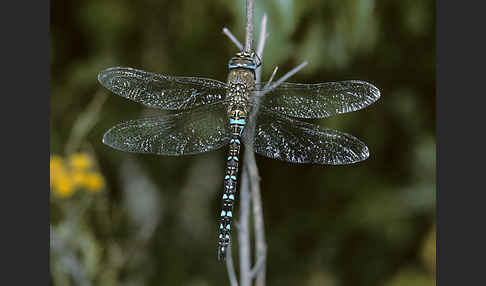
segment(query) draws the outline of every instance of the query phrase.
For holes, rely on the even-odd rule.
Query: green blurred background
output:
[[[101,0],[51,1],[50,51],[51,71],[50,146],[51,150],[51,278],[54,285],[228,285],[226,268],[216,260],[217,222],[224,170],[225,149],[188,157],[166,157],[124,153],[109,148],[101,143],[102,134],[116,123],[154,113],[141,105],[111,94],[97,83],[97,73],[107,67],[121,65],[172,75],[209,77],[225,81],[227,72],[227,61],[238,50],[221,32],[226,26],[242,41],[244,37],[244,1],[226,0],[130,1]],[[366,80],[376,85],[383,93],[380,101],[363,110],[314,122],[358,136],[368,145],[371,155],[367,161],[349,166],[298,165],[256,157],[260,171],[265,227],[268,246],[267,285],[435,285],[435,12],[435,2],[428,0],[391,1],[381,0],[297,0],[256,0],[255,18],[257,34],[262,13],[267,11],[269,35],[263,57],[263,78],[268,79],[275,65],[280,66],[277,78],[306,59],[310,64],[289,81],[311,83],[351,79]]]

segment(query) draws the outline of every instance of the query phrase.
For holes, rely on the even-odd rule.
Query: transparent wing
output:
[[[244,134],[245,143],[253,142],[254,151],[258,154],[269,158],[282,160],[294,163],[311,163],[335,165],[340,165],[354,163],[367,159],[369,155],[368,149],[365,144],[358,139],[348,134],[333,129],[325,128],[312,124],[293,119],[286,116],[269,110],[261,109],[256,118],[256,127],[254,137],[249,134]]]
[[[311,84],[282,83],[273,90],[267,91],[264,89],[265,83],[258,84],[255,88],[256,91],[263,91],[259,94],[265,94],[260,101],[262,105],[271,110],[282,113],[289,116],[299,118],[323,118],[338,114],[356,111],[364,108],[379,99],[380,93],[378,89],[372,84],[363,81],[349,80],[351,81],[331,82]]]
[[[149,153],[163,155],[186,155],[215,150],[227,144],[229,140],[231,132],[229,126],[229,121],[226,110],[226,104],[218,103],[217,104],[205,105],[192,110],[171,115],[163,116],[151,117],[128,121],[116,125],[106,132],[103,138],[103,143],[111,147],[122,151],[142,153]]]
[[[99,73],[98,78],[99,82],[105,87],[114,93],[125,98],[141,103],[147,106],[157,108],[169,110],[175,110],[186,109],[205,104],[210,104],[225,98],[226,84],[217,80],[193,77],[175,77],[147,72],[127,67],[111,67]]]

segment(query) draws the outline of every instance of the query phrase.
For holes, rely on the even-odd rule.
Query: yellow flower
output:
[[[104,185],[104,178],[98,173],[93,172],[91,173],[87,173],[86,176],[85,184],[84,184],[88,190],[88,191],[95,192],[99,191]]]
[[[50,163],[50,185],[55,195],[65,198],[71,196],[77,189],[84,188],[91,192],[96,192],[102,189],[104,185],[104,179],[100,173],[89,171],[93,166],[91,157],[83,153],[78,153],[70,156],[67,164],[62,157],[55,155],[51,156]]]
[[[60,156],[54,155],[50,157],[50,170],[51,184],[52,182],[52,177],[56,175],[60,170],[64,168],[64,161]]]
[[[87,154],[83,153],[75,153],[70,156],[69,161],[71,167],[75,170],[85,170],[91,167],[92,165],[92,160]]]
[[[86,172],[74,171],[71,174],[72,179],[73,183],[77,186],[83,186],[85,183],[87,179]]]
[[[59,196],[64,198],[72,195],[74,191],[75,187],[74,183],[68,175],[60,173],[55,176],[55,178],[52,183],[54,193]]]
[[[65,165],[65,163],[62,157],[56,155],[52,155],[50,159],[50,186],[52,187],[54,194],[60,197],[68,197],[72,195],[75,189],[75,185],[71,178],[68,170]]]

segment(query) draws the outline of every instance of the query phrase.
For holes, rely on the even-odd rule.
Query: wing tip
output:
[[[357,159],[350,163],[356,163],[364,161],[368,159],[370,154],[369,152],[369,148],[363,142],[356,138],[354,138],[358,141],[359,141],[360,148],[354,152],[352,152],[356,155]]]
[[[371,84],[370,85],[372,86],[374,97],[374,102],[375,102],[381,97],[381,93],[380,91],[375,85]]]
[[[364,146],[362,151],[361,152],[360,160],[356,162],[359,162],[364,161],[368,159],[370,155],[369,150],[367,146],[363,144]]]
[[[375,102],[381,97],[381,93],[379,89],[373,84],[369,82],[361,80],[353,80],[352,82],[358,83],[362,85],[364,87],[369,89],[370,90],[369,95],[370,93],[371,102],[370,104]]]
[[[119,149],[113,144],[112,135],[113,135],[111,131],[113,130],[113,127],[104,133],[104,134],[102,138],[102,143],[114,149]]]
[[[370,155],[369,148],[361,141],[357,138],[353,136],[348,134],[348,136],[360,143],[357,145],[360,147],[352,148],[355,150],[349,150],[346,155],[350,158],[348,161],[344,160],[337,160],[334,162],[329,163],[329,165],[350,165],[358,163],[364,161],[368,159]]]
[[[115,150],[124,152],[133,153],[142,153],[144,152],[139,152],[135,150],[130,149],[129,147],[124,144],[117,143],[116,140],[116,135],[112,132],[113,130],[117,125],[115,125],[106,132],[105,133],[102,138],[102,143],[107,146]]]
[[[109,80],[111,77],[111,73],[113,70],[117,70],[120,68],[118,67],[110,67],[108,68],[107,68],[98,73],[97,79],[100,84],[105,87],[108,88],[108,84]]]
[[[120,66],[113,66],[115,67],[110,67],[105,69],[98,73],[98,74],[97,78],[100,84],[107,88],[109,88],[109,82],[117,73],[130,71],[133,72],[139,72],[139,70],[133,68]]]
[[[105,132],[102,138],[102,143],[116,150],[128,152],[133,152],[125,147],[124,144],[120,142],[117,142],[117,138],[119,138],[118,129],[120,126],[125,124],[125,122],[123,122],[113,126]]]
[[[372,101],[373,104],[375,102],[381,97],[381,93],[379,89],[373,84],[369,82],[363,82],[367,84],[370,90],[371,97]]]
[[[105,86],[105,82],[106,82],[105,80],[108,75],[105,73],[109,70],[107,69],[106,69],[102,71],[98,73],[98,74],[97,78],[99,83],[103,86]]]

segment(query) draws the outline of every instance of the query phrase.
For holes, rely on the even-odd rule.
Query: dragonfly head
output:
[[[241,52],[237,53],[235,57],[231,58],[228,64],[228,66],[230,70],[238,68],[247,69],[251,70],[254,72],[261,64],[261,62],[257,55],[253,52],[249,53],[245,52]]]

